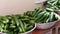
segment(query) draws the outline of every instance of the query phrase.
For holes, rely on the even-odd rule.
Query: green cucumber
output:
[[[60,19],[60,16],[58,14],[54,13],[55,17],[56,18]]]
[[[33,16],[34,18],[39,10],[40,12],[40,7],[36,8],[35,9],[35,13],[34,11]]]
[[[38,22],[43,21],[43,19],[45,19],[47,17],[46,13],[41,17],[40,18],[38,21],[40,21]]]
[[[27,31],[28,31],[34,27],[30,25],[31,26],[27,27]]]
[[[54,21],[53,20],[53,12],[51,12],[50,18],[50,22]]]
[[[42,12],[42,9],[39,9],[41,10],[37,11],[34,17],[37,17],[38,14]]]
[[[7,24],[9,21],[9,19],[5,17],[2,17],[0,21],[5,24]]]
[[[49,17],[46,21],[47,24],[49,21]]]
[[[50,8],[46,8],[46,10],[53,11],[54,11],[54,10]]]
[[[17,17],[13,15],[13,18],[12,18],[15,22],[17,26],[19,26],[19,22]]]
[[[26,31],[27,25],[24,21],[24,27]]]
[[[19,32],[22,33],[23,33],[22,29],[23,28],[19,27]]]
[[[25,29],[21,20],[19,20],[20,25],[23,31],[24,33],[25,31]]]
[[[34,25],[34,20],[30,20],[29,23],[30,25]]]
[[[37,22],[39,22],[39,20],[46,12],[47,11],[43,11],[43,12],[39,14],[39,16],[34,20]]]
[[[22,21],[15,16],[13,16],[14,20],[16,24],[16,25],[21,27],[23,32],[25,32],[25,31]]]
[[[51,4],[53,5],[57,4],[58,0],[57,0],[53,3]]]
[[[47,21],[50,13],[48,12],[46,12],[46,16],[43,20],[45,21],[42,22],[47,23],[49,21]]]

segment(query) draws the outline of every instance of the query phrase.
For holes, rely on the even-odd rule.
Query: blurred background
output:
[[[35,2],[34,4],[35,0],[0,0],[0,15],[4,15],[11,14],[16,14],[21,13],[21,14],[26,11],[30,10],[34,10],[34,8],[39,7],[41,7],[42,9],[43,3],[39,4],[35,4]]]

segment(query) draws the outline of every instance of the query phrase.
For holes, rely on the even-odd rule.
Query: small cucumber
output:
[[[28,31],[33,28],[33,26],[29,26],[28,28],[27,26],[27,31]]]
[[[22,33],[23,33],[22,28],[19,27],[19,32]]]

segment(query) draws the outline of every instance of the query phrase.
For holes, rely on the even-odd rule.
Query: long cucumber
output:
[[[46,23],[48,23],[50,18],[50,14],[49,12],[47,19],[46,18]]]
[[[15,22],[15,23],[18,27],[20,25],[19,22],[19,21],[17,17],[13,15],[13,18],[12,18]]]
[[[47,21],[50,13],[48,12],[46,12],[46,18],[42,20],[44,20],[44,24],[45,23],[49,22]]]
[[[19,20],[20,25],[23,31],[24,33],[25,31],[25,29],[21,20]]]
[[[21,27],[19,27],[19,32],[22,33],[23,32]]]
[[[57,4],[58,0],[57,0],[51,5]]]
[[[26,32],[27,26],[27,25],[24,21],[24,26]]]
[[[50,17],[50,22],[54,21],[53,20],[53,12],[51,12]]]
[[[52,12],[53,10],[54,12],[54,9],[48,8],[45,9],[48,10]]]

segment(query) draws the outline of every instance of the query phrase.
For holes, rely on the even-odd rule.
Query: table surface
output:
[[[49,29],[44,30],[40,29],[41,30],[36,29],[31,33],[33,34],[43,34],[45,32],[51,31],[49,30],[52,29],[60,25],[60,20],[58,21],[57,21],[55,25]]]

